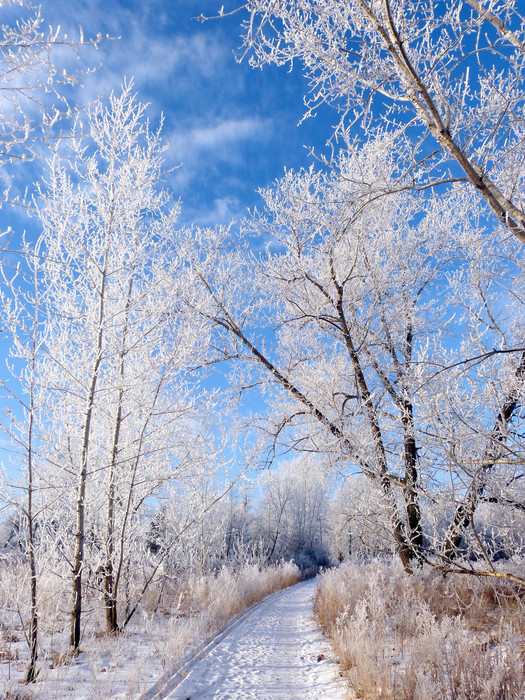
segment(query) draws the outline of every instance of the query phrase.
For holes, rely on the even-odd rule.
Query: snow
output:
[[[337,679],[338,669],[319,630],[314,621],[312,613],[312,599],[315,588],[315,580],[309,580],[273,595],[241,617],[174,676],[157,694],[157,687],[144,694],[144,698],[163,698],[171,700],[224,700],[228,699],[243,700],[299,700],[338,700],[347,697],[342,681]]]
[[[14,696],[30,700],[156,700],[165,699],[200,700],[213,699],[258,700],[340,700],[348,696],[340,679],[338,667],[313,617],[312,600],[316,584],[314,579],[275,593],[231,621],[223,631],[201,643],[181,659],[180,639],[174,637],[170,621],[137,619],[137,630],[115,636],[92,636],[83,643],[83,652],[76,658],[49,668],[49,662],[42,659],[38,682],[32,686],[20,686],[28,662],[22,652],[24,641],[22,637],[10,647],[18,660],[0,663],[0,698],[11,692]]]

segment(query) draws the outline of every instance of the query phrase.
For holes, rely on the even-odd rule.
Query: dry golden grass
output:
[[[275,567],[260,567],[256,565],[245,565],[235,569],[225,567],[212,574],[188,573],[171,579],[163,584],[162,611],[158,610],[157,614],[168,615],[167,623],[161,636],[156,639],[155,650],[164,667],[170,667],[200,640],[212,637],[223,629],[234,618],[253,605],[272,593],[298,583],[300,579],[300,571],[294,564],[285,563]],[[155,613],[150,609],[149,623],[153,629],[155,625]],[[148,636],[153,639],[155,632]]]
[[[300,573],[296,566],[291,564],[283,564],[279,566],[262,568],[255,565],[246,565],[236,570],[225,567],[212,574],[204,576],[197,573],[184,575],[176,582],[170,582],[169,593],[164,598],[163,607],[170,603],[169,616],[188,617],[204,612],[209,619],[213,629],[217,620],[229,620],[270,594],[294,584],[300,580]]]
[[[407,576],[398,565],[375,562],[367,565],[345,566],[324,575],[318,587],[315,609],[319,622],[331,640],[355,697],[377,700],[521,700],[525,697],[525,610],[524,591],[505,583],[468,577],[443,577],[432,571]]]
[[[500,624],[512,624],[520,634],[525,634],[525,588],[511,583],[494,579],[479,579],[473,576],[454,576],[445,578],[434,572],[423,579],[416,580],[412,585],[413,591],[424,600],[439,620],[444,616],[460,616],[469,629],[492,632]]]

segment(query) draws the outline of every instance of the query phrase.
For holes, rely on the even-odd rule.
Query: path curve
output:
[[[218,643],[210,645],[204,657],[192,662],[184,678],[177,676],[169,683],[162,697],[169,700],[342,700],[347,697],[342,681],[338,677],[338,665],[332,660],[327,646],[312,617],[313,596],[316,582],[311,580],[296,585],[270,597],[257,606],[230,628]]]

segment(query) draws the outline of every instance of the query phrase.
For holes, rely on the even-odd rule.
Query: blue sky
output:
[[[85,36],[110,35],[121,39],[101,43],[97,52],[85,50],[81,58],[101,66],[93,76],[86,76],[79,98],[87,101],[106,91],[119,88],[124,78],[133,78],[140,100],[150,103],[150,115],[154,123],[163,112],[165,119],[165,137],[172,144],[166,158],[170,166],[180,165],[169,182],[175,195],[183,200],[182,222],[203,225],[222,223],[237,218],[258,202],[257,188],[268,184],[282,175],[284,167],[297,168],[312,163],[305,145],[323,149],[336,116],[327,109],[324,118],[310,119],[298,126],[304,112],[303,97],[306,85],[300,70],[289,71],[285,68],[251,69],[246,60],[239,64],[234,57],[239,54],[242,12],[230,17],[203,22],[193,19],[200,15],[216,15],[222,4],[216,0],[151,0],[147,3],[122,0],[89,0],[42,0],[42,14],[50,24],[59,25],[72,36],[78,36],[78,25],[82,26]],[[224,5],[225,11],[236,7],[235,1]]]

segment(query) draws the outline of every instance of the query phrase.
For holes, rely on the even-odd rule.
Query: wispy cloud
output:
[[[184,160],[188,157],[192,160],[203,151],[213,151],[215,156],[223,158],[232,153],[231,147],[241,142],[252,141],[262,141],[270,137],[273,122],[269,119],[247,117],[238,119],[227,119],[174,132],[167,137],[171,145],[172,158]]]
[[[249,118],[227,119],[210,124],[191,127],[174,132],[167,137],[170,146],[167,156],[167,165],[176,168],[172,173],[169,184],[173,192],[183,200],[183,216],[186,221],[192,219],[200,225],[210,225],[214,222],[221,223],[240,218],[243,207],[238,196],[246,189],[246,184],[238,176],[250,159],[250,152],[261,150],[264,143],[271,139],[273,131],[273,122],[269,119]]]
[[[159,12],[162,6],[159,2],[153,5],[137,3],[131,8],[119,2],[115,4],[115,12],[111,12],[102,2],[81,3],[76,0],[56,0],[42,9],[47,20],[56,27],[59,23],[63,32],[78,40],[81,26],[85,39],[95,38],[98,34],[110,37],[110,41],[102,40],[95,55],[90,49],[80,50],[80,56],[90,65],[101,65],[94,75],[83,80],[83,91],[92,93],[92,97],[111,89],[118,89],[124,78],[133,79],[137,89],[151,101],[155,101],[159,93],[186,92],[194,89],[198,80],[211,80],[223,71],[225,61],[231,58],[232,46],[225,41],[220,32],[205,30],[196,22],[190,21],[195,12],[188,8],[184,14],[185,20],[184,26],[172,27],[166,13]],[[78,62],[73,55],[63,55],[69,71],[78,70]]]
[[[190,222],[197,226],[205,227],[220,224],[228,224],[233,221],[238,221],[244,217],[246,213],[245,205],[236,197],[232,196],[227,196],[214,199],[209,207],[196,210],[188,208],[187,211],[183,209],[183,213],[182,222]]]
[[[127,29],[126,35],[121,38],[122,45],[118,51],[114,49],[110,52],[106,63],[108,68],[115,74],[133,76],[136,82],[150,88],[164,82],[168,79],[175,84],[186,76],[192,75],[195,81],[195,75],[210,78],[219,73],[227,50],[216,37],[198,32],[190,35],[167,38],[157,37],[153,42],[150,33],[144,31],[144,29],[135,22],[133,27]]]

